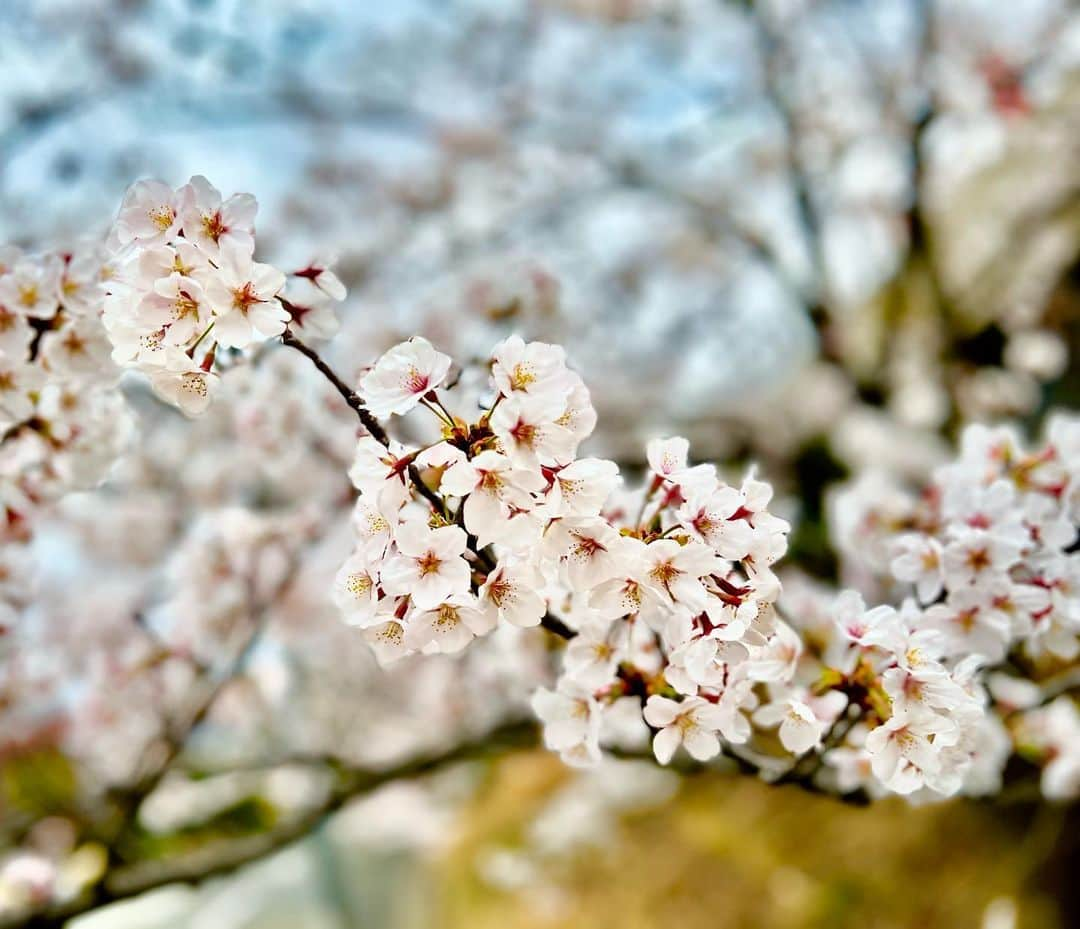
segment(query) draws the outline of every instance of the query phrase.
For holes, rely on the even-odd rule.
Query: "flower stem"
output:
[[[188,356],[193,358],[196,350],[203,340],[211,331],[216,324],[212,321],[207,328],[203,331],[196,341],[187,351]]]

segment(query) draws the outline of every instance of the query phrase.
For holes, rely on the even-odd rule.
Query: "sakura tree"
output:
[[[0,285],[0,500],[3,516],[0,706],[6,754],[40,766],[18,782],[33,796],[5,824],[14,846],[0,877],[9,922],[42,926],[163,884],[221,873],[297,839],[351,799],[386,782],[538,739],[573,767],[592,767],[615,755],[683,769],[706,765],[860,804],[891,793],[924,803],[958,795],[995,797],[1026,781],[1055,801],[1080,795],[1080,721],[1074,700],[1080,642],[1077,539],[1080,516],[1080,419],[1059,412],[1034,445],[1014,426],[967,426],[957,452],[922,486],[868,473],[833,499],[843,589],[826,588],[785,563],[792,510],[753,467],[739,475],[693,458],[686,438],[655,436],[629,466],[580,452],[598,424],[587,379],[561,346],[508,335],[477,358],[454,359],[418,334],[382,352],[352,350],[347,370],[330,362],[343,286],[328,260],[308,257],[281,268],[257,259],[254,196],[224,196],[201,175],[179,189],[146,179],[130,187],[106,241],[55,255],[4,254]],[[252,835],[191,853],[169,801],[207,771],[243,765],[292,771],[304,789]],[[229,734],[224,747],[208,737],[216,725]]]
[[[215,0],[193,4],[154,0],[11,0],[13,35],[2,44],[6,79],[0,89],[0,220],[5,240],[64,242],[98,224],[135,172],[179,179],[201,172],[261,194],[264,254],[302,263],[324,248],[334,250],[361,313],[348,313],[333,353],[369,352],[420,334],[457,359],[481,357],[510,332],[587,351],[604,452],[629,462],[653,435],[674,428],[710,458],[730,458],[748,449],[778,482],[801,445],[828,431],[842,463],[857,470],[866,432],[900,426],[922,450],[955,420],[1026,416],[1062,369],[1068,332],[1050,306],[1077,250],[1072,207],[1077,15],[1065,0],[878,0],[763,0],[752,4],[714,0],[398,0],[394,4]],[[774,430],[756,429],[760,407],[770,401]],[[658,340],[679,354],[674,369],[654,349]],[[756,365],[728,362],[752,352]]]

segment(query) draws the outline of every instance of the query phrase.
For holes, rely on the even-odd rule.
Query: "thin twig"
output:
[[[282,335],[283,344],[297,350],[311,361],[319,372],[326,378],[342,397],[350,408],[355,412],[368,432],[385,447],[389,448],[390,439],[383,427],[365,406],[364,402],[357,393],[348,387],[314,350],[295,337],[287,328]]]
[[[167,864],[148,862],[117,867],[109,872],[92,892],[70,903],[0,924],[3,929],[60,929],[72,918],[96,908],[131,898],[152,890],[175,883],[198,883],[211,878],[225,875],[278,851],[307,836],[352,800],[388,783],[425,776],[454,763],[487,759],[515,749],[536,747],[538,731],[533,723],[519,721],[504,725],[479,738],[462,742],[446,750],[413,758],[395,767],[380,769],[353,769],[344,772],[335,786],[320,803],[291,822],[267,833],[229,841],[215,848],[203,849]]]
[[[318,371],[331,383],[347,404],[357,415],[365,429],[381,444],[389,450],[391,440],[384,428],[366,407],[362,398],[354,391],[348,387],[315,351],[295,337],[287,328],[282,335],[283,344],[299,351],[312,362]],[[408,467],[408,473],[411,481],[423,498],[439,513],[446,513],[442,500],[424,481],[415,465],[411,463]],[[283,300],[283,304],[288,310],[289,302]]]

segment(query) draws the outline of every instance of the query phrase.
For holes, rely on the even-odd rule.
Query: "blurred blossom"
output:
[[[0,770],[0,916],[73,901],[116,863],[110,829],[128,824],[120,857],[168,856],[314,825],[389,772],[502,733],[512,747],[528,720],[571,767],[553,776],[537,757],[512,772],[534,794],[516,831],[480,845],[472,875],[552,918],[566,915],[568,889],[550,878],[619,841],[624,819],[672,800],[679,777],[651,761],[725,764],[857,799],[998,794],[1020,768],[1050,801],[1080,796],[1080,729],[1074,672],[1080,651],[1080,425],[1047,409],[1075,406],[1080,237],[1080,13],[1065,0],[394,0],[5,0],[0,38]],[[351,806],[318,840],[348,841],[373,859],[453,853],[463,812],[500,772],[485,760],[421,782],[394,784]],[[245,925],[259,913],[260,876],[250,871],[191,917],[191,926]],[[288,893],[331,876],[324,861],[293,847],[266,868]],[[768,895],[793,914],[819,891],[801,867],[775,868]],[[1016,901],[1002,895],[981,912],[987,929],[1017,924]],[[341,376],[335,392],[312,353]],[[536,624],[573,639],[564,649]]]

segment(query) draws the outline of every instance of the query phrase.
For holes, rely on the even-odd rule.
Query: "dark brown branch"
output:
[[[516,721],[503,725],[481,737],[469,740],[443,751],[419,756],[394,767],[375,770],[344,768],[332,757],[297,758],[304,763],[324,763],[337,771],[337,783],[318,804],[279,828],[260,835],[231,840],[168,862],[144,862],[115,866],[92,892],[64,906],[0,924],[1,929],[61,929],[69,919],[94,909],[127,899],[175,883],[198,883],[211,878],[224,876],[299,841],[322,826],[326,819],[352,801],[388,783],[425,776],[455,763],[490,759],[514,750],[538,746],[538,729],[533,721]],[[809,780],[776,781],[850,805],[864,806],[867,801],[863,794],[835,795]],[[686,760],[676,761],[676,769],[689,774],[717,771],[717,764]],[[733,763],[739,774],[756,776],[760,773],[755,764],[728,751],[723,758]],[[610,753],[622,759],[654,762],[650,750],[621,750],[615,747]]]
[[[321,358],[314,350],[295,337],[287,328],[282,335],[283,344],[295,349],[309,359],[320,373],[328,380],[358,417],[367,431],[386,448],[390,443],[389,437],[380,423],[365,406],[363,401],[356,392],[349,388]],[[289,306],[287,301],[282,301],[287,310]]]
[[[681,774],[690,775],[709,773],[724,773],[724,765],[729,765],[735,769],[732,773],[742,776],[761,777],[761,769],[750,760],[738,754],[726,743],[722,743],[722,754],[718,760],[703,762],[697,761],[688,756],[678,756],[665,767]],[[863,791],[840,794],[825,788],[809,777],[787,778],[782,777],[774,780],[762,779],[767,786],[787,786],[828,798],[835,802],[850,806],[866,806],[871,798]],[[607,753],[623,760],[636,760],[655,763],[655,757],[650,750],[625,750],[617,748],[604,748]]]
[[[345,384],[315,351],[295,337],[287,328],[282,335],[282,343],[299,351],[312,362],[318,371],[328,380],[358,417],[368,433],[386,448],[390,448],[390,438],[381,424],[366,407],[362,398]],[[445,513],[442,501],[437,494],[427,486],[415,465],[409,464],[408,473],[411,481],[423,498],[439,513]],[[287,310],[291,305],[288,301],[279,298]]]
[[[578,635],[576,631],[572,629],[560,619],[548,611],[542,618],[541,622],[541,626],[550,632],[564,639],[568,640],[572,639]]]
[[[444,751],[423,755],[393,767],[374,770],[343,767],[333,756],[299,756],[286,762],[324,765],[334,771],[337,781],[321,802],[277,829],[262,834],[226,841],[169,862],[140,862],[114,865],[92,892],[60,907],[0,923],[0,929],[60,929],[74,916],[175,883],[198,883],[211,878],[227,875],[244,866],[260,860],[308,836],[323,825],[327,818],[353,800],[391,782],[425,776],[454,763],[489,759],[516,749],[537,747],[538,729],[532,721],[514,721],[497,728],[479,738],[466,741]],[[837,795],[813,781],[814,771],[809,773],[790,771],[770,783],[776,786],[786,785],[848,805],[865,806],[870,799],[862,792]],[[840,742],[858,715],[838,719],[815,758]],[[754,763],[726,748],[723,758],[741,775],[760,776],[760,770]],[[718,765],[683,759],[675,761],[675,769],[688,774],[718,771]],[[610,754],[622,759],[654,762],[652,751],[628,750],[610,747]]]
[[[480,737],[460,743],[450,749],[413,758],[395,767],[374,770],[352,769],[342,772],[337,783],[319,804],[280,828],[264,834],[227,842],[215,849],[205,849],[166,864],[146,862],[115,867],[92,892],[71,903],[16,920],[0,923],[3,929],[59,929],[75,916],[173,883],[195,883],[227,874],[276,852],[301,839],[320,827],[328,817],[355,799],[391,782],[422,777],[454,763],[489,759],[512,750],[535,747],[538,741],[536,725],[530,722],[511,722]]]

